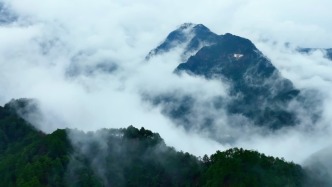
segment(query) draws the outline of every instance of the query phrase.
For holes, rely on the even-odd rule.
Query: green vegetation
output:
[[[267,187],[276,186],[302,186],[305,174],[304,173],[300,166],[293,163],[287,163],[282,159],[270,157],[266,156],[255,151],[252,151],[234,148],[223,152],[218,151],[209,158],[204,161],[207,166],[207,168],[203,176],[204,186],[269,186]]]
[[[48,184],[53,184],[50,186],[61,186],[69,159],[67,155],[71,150],[70,144],[66,137],[66,133],[65,130],[58,130],[48,135],[46,135],[36,130],[21,118],[11,111],[8,105],[4,108],[0,107],[0,174],[1,182],[0,186],[4,186],[8,187],[13,186],[45,186]]]
[[[281,159],[266,156],[257,152],[234,148],[223,152],[218,152],[208,157],[198,158],[188,153],[179,152],[172,148],[167,146],[159,135],[143,128],[139,129],[131,126],[125,129],[103,129],[96,132],[83,132],[75,130],[57,130],[51,134],[45,134],[37,130],[16,114],[9,104],[4,107],[0,107],[0,186],[8,187],[15,186],[29,187],[48,186],[127,186],[246,186],[301,186],[305,176],[301,167],[293,163],[288,163]]]

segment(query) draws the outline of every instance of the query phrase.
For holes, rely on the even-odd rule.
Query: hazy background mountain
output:
[[[299,52],[306,54],[311,54],[316,52],[321,53],[325,56],[323,57],[329,58],[327,59],[332,60],[332,50],[331,48],[327,49],[321,48],[299,48],[299,50],[298,48]]]
[[[0,2],[0,25],[5,25],[10,23],[14,23],[12,22],[16,21],[17,17],[14,12],[10,11],[8,6],[9,5],[2,2]]]

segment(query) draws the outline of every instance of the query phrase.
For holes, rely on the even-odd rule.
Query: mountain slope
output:
[[[0,170],[1,186],[45,186],[49,184],[53,186],[63,186],[63,180],[69,158],[67,154],[71,149],[70,145],[64,130],[58,130],[49,135],[45,135],[44,133],[38,131],[23,119],[18,116],[12,106],[11,102],[4,107],[0,107],[0,138],[1,142],[0,149]],[[19,100],[16,101],[19,105],[24,106],[27,100]]]
[[[153,104],[162,106],[164,114],[168,116],[178,124],[184,126],[188,129],[193,128],[203,129],[209,131],[216,131],[212,128],[218,128],[218,125],[213,116],[208,115],[212,113],[222,113],[225,109],[226,115],[230,119],[226,122],[232,125],[237,125],[244,122],[242,118],[249,124],[266,127],[273,129],[279,129],[283,127],[296,125],[298,121],[296,114],[288,109],[289,103],[303,99],[300,95],[300,91],[295,88],[290,80],[284,78],[268,58],[261,52],[256,47],[250,40],[230,34],[220,35],[212,34],[204,25],[198,24],[199,28],[204,28],[205,32],[194,35],[194,38],[198,36],[203,43],[209,43],[209,45],[204,45],[193,52],[187,60],[175,67],[175,73],[180,74],[185,72],[193,76],[199,76],[209,79],[216,79],[230,87],[228,99],[221,96],[208,101],[203,105],[209,105],[211,102],[213,106],[208,109],[213,112],[201,113],[196,110],[197,101],[190,95],[179,96],[168,93],[164,95],[147,97]],[[164,42],[151,52],[149,55],[161,55],[174,48],[184,46],[183,54],[188,54],[191,49],[187,44],[192,32],[186,32],[182,31],[189,27],[192,31],[193,25],[183,25],[178,29],[170,33]],[[193,118],[194,116],[200,116],[200,122]],[[219,139],[224,137],[216,135],[211,135]],[[204,33],[208,39],[203,37]]]
[[[295,125],[295,115],[286,110],[288,102],[298,95],[299,91],[295,89],[290,81],[282,77],[277,69],[273,65],[255,46],[252,42],[247,39],[230,34],[220,36],[217,44],[202,48],[193,56],[189,58],[187,62],[181,64],[176,68],[176,72],[186,71],[191,74],[196,75],[203,76],[208,79],[219,79],[228,82],[231,86],[230,95],[235,97],[228,105],[228,112],[241,114],[253,120],[258,125],[269,126],[273,128],[279,128],[283,126]]]

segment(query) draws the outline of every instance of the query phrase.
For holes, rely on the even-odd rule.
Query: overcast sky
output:
[[[293,46],[328,48],[332,46],[332,17],[330,13],[332,1],[324,0],[281,1],[267,0],[227,0],[213,1],[183,0],[185,1],[163,0],[156,1],[150,0],[93,0],[3,0],[8,9],[18,17],[17,21],[0,26],[0,104],[4,104],[12,98],[37,98],[45,115],[36,125],[46,132],[65,127],[93,130],[105,127],[112,128],[125,127],[132,125],[139,127],[143,126],[160,133],[168,144],[182,150],[196,154],[211,153],[218,149],[224,149],[234,145],[220,144],[198,133],[189,133],[174,124],[160,112],[160,108],[155,108],[141,100],[141,94],[147,92],[156,94],[168,92],[179,94],[190,94],[199,99],[204,100],[219,94],[227,94],[227,85],[214,81],[208,81],[198,77],[179,77],[171,73],[180,61],[179,55],[181,48],[166,55],[154,59],[155,63],[143,63],[145,55],[165,38],[169,32],[175,29],[184,22],[202,23],[218,34],[231,33],[251,39],[264,54],[268,56],[285,77],[293,81],[296,87],[304,89],[314,89],[323,95],[323,120],[316,126],[317,130],[312,133],[310,137],[299,129],[290,129],[268,137],[249,133],[235,145],[253,149],[277,156],[300,162],[314,152],[326,146],[330,130],[332,95],[330,89],[332,85],[332,62],[322,57],[322,52],[316,52],[310,55],[299,54],[290,49],[285,49],[284,44],[289,43]],[[98,64],[107,64],[118,68],[115,72],[108,73],[97,71],[88,75],[83,73],[76,76],[68,76],[70,67],[77,67],[83,70]],[[321,128],[328,126],[327,133],[322,135]],[[297,154],[293,153],[294,148],[300,149]]]

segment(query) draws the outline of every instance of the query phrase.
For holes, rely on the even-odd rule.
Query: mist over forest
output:
[[[284,1],[260,0],[186,1],[165,1],[151,2],[147,0],[132,1],[102,0],[91,1],[39,0],[0,0],[0,177],[0,186],[328,186],[332,184],[331,148],[332,94],[332,42],[329,11],[332,5],[328,0],[308,0],[298,3]]]

